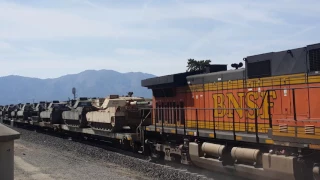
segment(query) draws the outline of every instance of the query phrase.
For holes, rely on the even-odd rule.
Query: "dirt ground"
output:
[[[54,180],[58,179],[65,180],[72,180],[105,179],[120,180],[137,179],[141,180],[144,179],[148,179],[137,173],[123,168],[114,164],[97,160],[91,160],[85,157],[80,157],[72,153],[57,151],[38,144],[34,144],[20,139],[15,141],[15,154],[14,158],[15,172],[15,180]]]

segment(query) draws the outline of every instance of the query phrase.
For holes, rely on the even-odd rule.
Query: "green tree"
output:
[[[188,59],[187,72],[197,71],[204,70],[205,66],[210,65],[211,61],[212,60],[200,60]]]

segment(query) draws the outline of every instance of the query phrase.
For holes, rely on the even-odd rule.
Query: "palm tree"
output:
[[[205,66],[206,66],[210,65],[211,61],[212,60],[197,60],[199,61],[192,59],[188,59],[187,72],[197,71],[201,71],[204,70]]]

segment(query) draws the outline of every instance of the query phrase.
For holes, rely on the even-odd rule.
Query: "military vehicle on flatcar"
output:
[[[118,132],[126,130],[131,132],[136,130],[136,128],[141,124],[141,119],[140,108],[147,107],[151,107],[151,102],[139,97],[123,96],[115,95],[111,95],[106,97],[102,105],[95,107],[99,110],[88,112],[86,116],[89,126],[93,129],[99,130],[103,130],[113,132]],[[143,125],[152,123],[146,121]]]
[[[35,103],[33,108],[31,120],[33,121],[31,122],[39,122],[41,121],[41,117],[40,116],[41,112],[46,110],[47,109],[46,104],[46,102],[44,101],[40,101],[39,103]]]
[[[32,104],[28,103],[24,103],[26,104],[22,104],[19,106],[19,110],[18,108],[16,112],[16,118],[14,119],[18,120],[25,121],[30,121],[31,119],[33,108]]]
[[[54,100],[56,101],[53,101],[48,105],[47,110],[41,112],[40,115],[41,121],[45,123],[52,124],[63,124],[62,116],[62,112],[65,111],[69,110],[68,105],[67,107],[67,102],[60,101]]]
[[[2,116],[4,109],[5,106],[2,106],[1,104],[0,109],[0,118],[2,118]]]
[[[88,98],[84,97],[81,97],[76,100],[77,101],[72,101],[71,106],[69,106],[69,110],[63,112],[62,115],[62,119],[63,119],[65,124],[69,126],[71,126],[83,128],[88,126],[87,118],[86,116],[87,112],[93,111],[97,109],[92,104],[92,100]]]
[[[17,112],[22,108],[23,104],[19,103],[20,104],[13,105],[9,107],[7,112],[8,114],[8,118],[6,119],[11,120],[15,120],[17,117]]]

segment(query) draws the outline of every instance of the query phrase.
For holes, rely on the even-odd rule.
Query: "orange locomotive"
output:
[[[246,68],[227,70],[227,65],[212,65],[206,68],[206,72],[192,72],[176,74],[143,80],[141,85],[153,90],[153,125],[146,127],[146,141],[154,155],[164,155],[167,160],[179,158],[182,163],[192,163],[198,166],[208,169],[235,173],[253,179],[259,178],[270,179],[296,179],[303,178],[319,179],[319,167],[317,163],[320,162],[320,112],[317,108],[320,104],[320,78],[319,74],[320,68],[320,43],[300,48],[251,56],[244,58]]]

